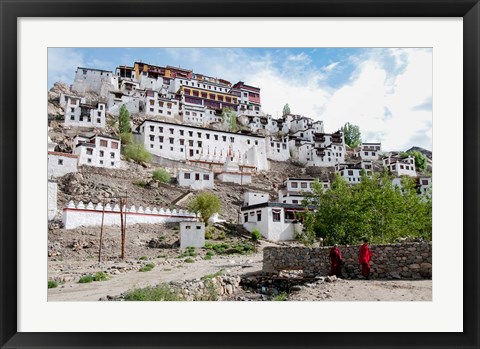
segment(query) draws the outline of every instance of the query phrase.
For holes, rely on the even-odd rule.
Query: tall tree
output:
[[[344,134],[344,138],[345,142],[349,147],[354,148],[356,147],[362,142],[361,137],[361,133],[359,127],[359,126],[351,124],[348,121],[341,129],[342,133]]]
[[[416,168],[421,170],[424,171],[427,169],[427,157],[423,154],[421,152],[414,150],[412,150],[404,154],[407,156],[409,155],[414,157],[415,161],[415,164]]]
[[[131,131],[130,116],[130,114],[125,106],[126,105],[122,105],[119,112],[119,133],[122,134],[130,133]]]
[[[232,108],[228,107],[229,108],[223,108],[222,111],[222,116],[223,122],[226,127],[227,131],[234,132],[238,131],[237,122],[237,117],[236,113]]]
[[[288,103],[286,103],[283,108],[283,110],[282,115],[286,115],[291,113],[291,111]]]

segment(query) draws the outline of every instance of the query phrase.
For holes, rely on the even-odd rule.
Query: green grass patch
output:
[[[146,260],[149,258],[146,256],[142,256],[138,259],[141,260]]]
[[[205,260],[211,260],[212,258],[212,256],[210,255],[206,255],[202,258]]]
[[[179,301],[184,300],[183,296],[181,295],[179,291],[171,288],[166,284],[162,284],[155,286],[151,286],[144,288],[138,288],[128,292],[125,297],[125,301]]]
[[[155,266],[154,264],[150,263],[148,264],[147,264],[139,269],[139,272],[147,272],[152,270]]]
[[[79,279],[79,283],[90,283],[94,281],[94,277],[91,275],[88,275],[84,276]]]
[[[55,281],[49,280],[48,282],[48,286],[49,290],[50,288],[54,288],[58,287],[58,283]]]
[[[110,279],[110,276],[107,274],[103,272],[98,272],[93,275],[93,281],[106,281]]]
[[[273,297],[272,296],[272,301],[286,301],[288,298],[288,294],[289,293],[283,292],[279,294]]]
[[[184,252],[177,257],[178,258],[191,257],[195,257],[197,254],[195,250],[195,247],[187,247]]]
[[[220,269],[220,270],[213,274],[209,274],[205,275],[202,277],[201,276],[201,280],[205,280],[212,279],[223,274],[225,270],[224,269]]]
[[[189,257],[190,258],[186,258],[184,261],[184,262],[189,263],[194,263],[195,261],[195,260]]]
[[[145,181],[140,180],[134,183],[134,184],[139,187],[141,188],[145,188],[147,184]]]

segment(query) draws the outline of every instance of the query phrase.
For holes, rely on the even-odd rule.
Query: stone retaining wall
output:
[[[432,275],[432,242],[415,242],[409,243],[382,245],[370,245],[373,256],[371,263],[371,275],[375,278],[385,278],[430,279]],[[302,247],[265,247],[263,251],[263,272],[268,273],[277,273],[282,270],[303,270],[305,276],[328,275],[329,271],[329,251],[331,247],[312,248]],[[360,246],[339,246],[344,262],[342,272],[344,277],[357,278],[361,276],[361,268],[358,262],[358,254]]]

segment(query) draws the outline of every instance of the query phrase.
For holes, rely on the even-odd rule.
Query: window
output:
[[[374,152],[372,152],[372,156],[375,156],[377,154]]]
[[[180,130],[180,135],[183,136],[184,134],[184,130]]]
[[[150,126],[150,131],[153,132],[154,130],[154,126]]]
[[[159,145],[159,149],[163,149],[163,146],[161,145]]]
[[[154,145],[152,144],[150,144],[150,148],[154,148]]]
[[[256,211],[257,219],[258,222],[262,221],[261,220],[262,212],[260,211]]]
[[[196,226],[197,230],[200,230],[201,228],[201,226]]]
[[[104,161],[103,163],[103,160],[101,160],[99,161],[100,165],[103,165]]]
[[[118,144],[119,146],[118,142],[111,142],[111,148],[114,149],[118,149]]]
[[[184,148],[180,148],[180,152],[184,152]]]
[[[174,138],[169,138],[169,142],[170,144],[174,144]]]
[[[107,147],[108,143],[106,140],[100,140],[100,146],[105,147]]]
[[[159,132],[162,133],[163,133],[163,127],[159,127]]]
[[[91,163],[92,161],[91,157],[90,159],[89,157],[87,160],[87,163]]]
[[[174,134],[174,129],[172,128],[169,129],[170,134]]]
[[[63,165],[63,159],[58,159],[58,165]]]
[[[164,139],[164,137],[163,136],[159,136],[159,142],[162,143],[163,143]]]
[[[301,188],[307,188],[307,183],[305,182],[301,182]]]
[[[218,140],[218,135],[214,135],[214,139],[217,140]]]
[[[351,176],[353,175],[353,170],[348,170],[348,175]]]
[[[100,157],[104,157],[104,152],[102,149],[100,152],[99,150],[99,155]]]
[[[364,155],[367,156],[370,154],[368,152],[364,152]]]
[[[111,162],[111,166],[114,166],[116,164],[113,162]]]
[[[195,180],[200,180],[200,174],[199,173],[195,173]]]
[[[170,147],[170,151],[173,151],[175,149],[172,147]]]
[[[154,135],[150,135],[149,137],[151,142],[152,141],[153,143],[154,139]]]
[[[292,182],[291,185],[292,188],[298,188],[298,183],[296,182]]]
[[[184,179],[190,179],[190,173],[184,173]]]
[[[202,133],[200,132],[198,132],[197,135],[198,138],[201,138],[202,137]]]
[[[404,169],[404,165],[400,165],[400,169]]]
[[[209,180],[209,174],[204,174],[203,176],[203,180]]]
[[[202,147],[202,141],[197,141],[197,143],[198,147]]]
[[[98,113],[97,111],[97,116],[101,116],[102,115],[100,111]]]
[[[88,147],[86,151],[87,155],[92,155],[93,153],[93,149],[89,148]]]
[[[115,158],[115,154],[116,153],[112,152],[110,154],[111,159],[114,159]]]
[[[183,146],[184,144],[184,139],[180,139],[179,142],[180,140],[180,145]]]
[[[248,222],[248,213],[244,213],[244,223]]]
[[[193,137],[193,131],[189,131],[189,137]]]
[[[226,141],[226,136],[222,136],[222,139],[225,143]]]
[[[101,119],[99,118],[97,118],[97,123],[101,123]]]
[[[74,121],[75,119],[74,115],[73,114],[70,118],[70,120]]]
[[[258,141],[256,139],[255,141],[255,145],[258,145]]]
[[[278,208],[278,210],[272,210],[273,222],[280,222],[281,220],[281,212]]]
[[[193,140],[189,140],[189,146],[193,147]]]
[[[207,140],[210,139],[210,133],[209,135],[207,132],[206,137]]]

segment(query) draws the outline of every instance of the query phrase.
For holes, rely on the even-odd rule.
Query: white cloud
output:
[[[341,62],[334,62],[330,64],[329,65],[322,68],[322,70],[327,71],[325,72],[330,72]]]
[[[73,82],[74,75],[77,67],[86,65],[85,60],[83,55],[74,49],[70,48],[52,48],[48,50],[48,68],[49,86],[56,82],[61,81],[69,84]]]

